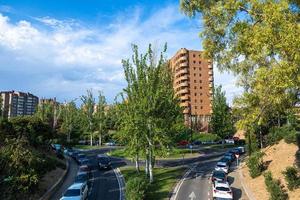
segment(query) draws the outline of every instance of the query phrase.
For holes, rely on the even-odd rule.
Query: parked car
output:
[[[59,200],[83,200],[87,199],[88,192],[88,188],[87,184],[83,183],[75,183],[69,187],[63,195],[61,199]]]
[[[235,148],[233,149],[232,149],[228,152],[235,154],[240,154],[240,150]]]
[[[240,147],[235,148],[240,151],[239,152],[240,154],[244,154],[245,152],[245,147],[240,146]]]
[[[76,156],[76,160],[78,164],[80,161],[81,160],[86,159],[86,155],[81,153],[80,153]]]
[[[202,142],[198,140],[196,141],[195,141],[191,144],[194,145],[201,145],[202,143]]]
[[[180,143],[179,141],[177,145],[180,146],[186,146],[190,143],[186,140],[181,140]]]
[[[113,141],[111,141],[104,144],[107,146],[115,146],[117,144]]]
[[[223,162],[218,162],[215,168],[215,170],[219,171],[223,171],[227,174],[229,171],[229,165],[228,167],[227,163]]]
[[[213,198],[216,199],[221,199],[232,200],[233,198],[233,194],[231,189],[228,183],[229,182],[222,182],[216,181],[212,184],[213,194]]]
[[[234,140],[232,139],[225,139],[225,143],[228,144],[234,144]]]
[[[76,160],[77,157],[80,152],[77,150],[73,150],[73,152],[71,156],[72,158]]]
[[[91,168],[87,165],[81,165],[79,168],[78,172],[86,172],[87,173],[89,178],[91,177]]]
[[[227,164],[229,167],[231,164],[231,159],[230,159],[227,157],[223,157],[217,162],[222,162]]]
[[[219,181],[227,181],[227,176],[225,172],[224,171],[220,171],[214,170],[212,174],[211,179],[212,182]]]
[[[81,171],[79,172],[78,172],[76,177],[75,178],[74,184],[75,183],[84,183],[88,185],[88,186],[90,185],[90,181],[89,180],[90,176],[89,176],[88,172]]]
[[[85,165],[91,166],[90,165],[90,160],[86,158],[82,158],[84,159],[80,159],[78,163],[80,166]]]
[[[111,168],[111,158],[106,155],[102,154],[98,154],[100,155],[97,155],[97,157],[99,169],[106,169]]]
[[[230,157],[231,158],[231,162],[233,162],[235,159],[235,155],[232,153],[228,152],[224,154],[224,157]]]

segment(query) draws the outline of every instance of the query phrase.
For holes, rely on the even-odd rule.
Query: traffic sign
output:
[[[239,158],[239,154],[235,154],[235,157],[238,158]]]

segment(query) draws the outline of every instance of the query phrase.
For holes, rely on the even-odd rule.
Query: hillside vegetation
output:
[[[293,144],[287,144],[283,139],[277,144],[273,145],[266,148],[262,149],[262,152],[264,152],[263,161],[266,167],[264,172],[269,171],[271,172],[274,178],[279,179],[282,184],[287,192],[290,200],[300,200],[300,188],[296,189],[292,191],[288,190],[286,181],[282,172],[286,170],[286,168],[291,166],[295,166],[296,160],[296,154],[298,149],[297,145]],[[252,192],[257,200],[269,200],[269,194],[266,188],[264,175],[263,174],[257,177],[252,179],[250,176],[248,167],[245,164],[242,168],[242,175],[247,186]]]

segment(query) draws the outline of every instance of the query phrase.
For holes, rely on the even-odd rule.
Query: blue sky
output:
[[[179,48],[184,47],[191,49],[202,50],[200,33],[202,27],[200,18],[190,19],[179,12],[179,1],[166,1],[150,0],[146,1],[104,0],[20,0],[0,1],[0,90],[17,90],[34,93],[40,97],[57,97],[59,101],[68,101],[76,98],[85,93],[86,90],[91,88],[95,91],[102,90],[107,97],[107,102],[112,102],[116,94],[120,92],[125,85],[121,60],[131,56],[131,44],[134,43],[140,46],[141,50],[145,50],[148,44],[152,43],[158,50],[166,41],[168,45],[168,57],[174,54]],[[226,92],[229,102],[231,102],[233,97],[241,92],[235,85],[235,78],[227,73],[222,74],[215,69],[215,84],[222,84]]]

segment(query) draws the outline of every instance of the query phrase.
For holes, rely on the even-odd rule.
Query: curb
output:
[[[119,199],[121,200],[125,200],[125,180],[122,174],[121,173],[119,168],[117,168],[113,169],[113,170],[117,178],[118,183],[119,187],[120,193]]]
[[[51,197],[62,184],[64,181],[69,171],[69,157],[65,157],[66,161],[66,168],[61,178],[49,189],[47,191],[39,200],[47,200],[51,198]]]
[[[250,200],[256,200],[256,199],[252,192],[246,185],[244,182],[244,180],[241,170],[241,166],[237,168],[241,184],[247,196]]]

